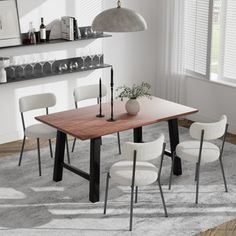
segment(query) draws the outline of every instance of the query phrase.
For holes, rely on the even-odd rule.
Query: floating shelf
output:
[[[10,46],[4,47],[0,47],[0,49],[14,48],[19,47],[33,47],[37,46],[50,45],[64,43],[71,43],[79,41],[89,40],[103,38],[112,37],[111,35],[105,34],[98,34],[100,35],[96,35],[87,37],[82,37],[76,40],[70,41],[63,39],[58,39],[47,41],[43,43],[39,42],[35,44],[25,44]]]
[[[5,83],[0,83],[0,85],[1,85],[18,82],[31,80],[43,78],[48,77],[65,75],[66,74],[70,74],[84,72],[89,71],[106,68],[112,67],[112,66],[108,64],[104,64],[103,57],[104,56],[101,57],[100,62],[101,63],[99,66],[99,60],[97,56],[94,57],[93,62],[93,67],[90,67],[91,63],[91,59],[88,55],[85,60],[85,69],[81,69],[83,65],[83,61],[81,57],[64,59],[55,61],[53,64],[52,69],[48,62],[45,62],[44,66],[42,67],[38,62],[36,65],[34,69],[34,74],[32,68],[30,64],[26,65],[25,68],[25,73],[23,77],[23,70],[19,64],[19,66],[15,66],[15,78],[13,75],[13,71],[11,67],[6,68],[7,76],[7,82]],[[71,62],[72,63],[76,63],[77,61],[78,67],[77,69],[70,70],[69,66]],[[68,68],[67,70],[60,71],[59,68],[60,64],[66,64]]]
[[[26,77],[22,78],[18,78],[12,79],[7,81],[7,83],[0,83],[0,85],[2,85],[16,82],[27,81],[37,79],[48,77],[57,76],[68,74],[70,74],[82,72],[94,70],[108,68],[113,66],[108,64],[102,64],[104,65],[93,67],[95,68],[87,68],[83,70],[79,69],[71,71],[66,71],[59,73],[60,72],[56,73],[46,74],[39,76]]]

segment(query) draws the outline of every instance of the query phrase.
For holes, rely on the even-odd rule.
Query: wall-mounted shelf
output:
[[[18,65],[12,66],[6,68],[7,78],[7,83],[0,83],[1,85],[18,82],[31,80],[54,76],[58,76],[62,75],[89,71],[111,67],[111,65],[104,63],[104,56],[100,54],[100,60],[98,55],[94,55],[92,60],[90,55],[88,55],[85,60],[84,64],[82,57],[64,59],[60,60],[56,60],[53,64],[49,64],[52,63],[47,61],[45,62],[40,62],[22,65]],[[70,41],[64,39],[60,39],[50,40],[43,43],[39,42],[35,44],[24,44],[12,46],[4,47],[0,47],[0,49],[14,48],[23,47],[31,47],[49,45],[65,43],[71,43],[79,41],[90,40],[102,38],[112,37],[112,35],[101,33],[98,34],[90,33],[85,34],[85,30],[91,32],[91,26],[87,26],[85,27],[80,27],[81,37],[78,39]],[[72,61],[72,63],[76,62],[78,64],[78,68],[69,69]],[[68,69],[60,70],[62,64],[66,64]],[[29,34],[27,33],[22,34],[22,40]],[[95,66],[91,67],[91,65],[92,64]],[[85,66],[85,68],[82,67]]]
[[[62,39],[58,39],[47,41],[43,43],[37,42],[39,43],[33,44],[24,44],[12,46],[4,47],[0,47],[0,49],[14,48],[19,47],[32,47],[37,46],[50,45],[64,43],[71,43],[79,41],[89,40],[103,38],[112,37],[111,35],[105,34],[98,34],[100,35],[95,35],[87,37],[82,37],[76,40],[70,41]]]
[[[43,77],[59,76],[67,74],[77,73],[82,72],[94,70],[106,68],[112,67],[112,65],[106,64],[102,64],[104,65],[93,67],[95,68],[87,68],[83,70],[79,69],[75,70],[71,72],[72,71],[66,71],[59,73],[59,72],[57,73],[45,74],[41,76],[36,76],[20,78],[11,79],[6,82],[8,83],[0,83],[0,85],[2,85],[16,82],[27,81],[36,79],[45,78]]]
[[[25,68],[24,77],[23,74],[23,70],[21,66],[14,66],[15,70],[15,76],[13,76],[13,71],[12,67],[10,67],[6,68],[7,76],[7,82],[5,83],[1,83],[0,86],[1,85],[18,82],[31,80],[38,79],[46,77],[57,76],[68,74],[78,73],[88,71],[112,67],[108,64],[104,64],[103,57],[103,55],[100,59],[99,63],[99,59],[96,55],[93,60],[93,67],[90,67],[91,63],[91,59],[88,55],[85,60],[85,69],[82,69],[83,65],[83,61],[81,57],[58,60],[54,62],[52,68],[48,62],[45,62],[44,66],[43,67],[38,63],[35,65],[34,70],[30,64],[26,65]],[[77,62],[78,66],[78,68],[71,70],[70,67],[70,63],[74,63]],[[60,65],[63,65],[66,64],[68,69],[60,71]]]

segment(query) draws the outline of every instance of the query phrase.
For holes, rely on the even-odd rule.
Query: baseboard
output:
[[[1,134],[0,137],[0,144],[2,144],[12,142],[19,140],[23,138],[22,136],[22,132],[19,131],[17,132],[5,134]]]

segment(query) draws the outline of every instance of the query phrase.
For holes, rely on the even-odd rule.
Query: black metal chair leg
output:
[[[106,214],[107,204],[108,199],[108,195],[109,181],[110,176],[108,172],[107,174],[106,185],[105,195],[104,208],[104,216]]]
[[[160,192],[163,205],[164,209],[165,217],[168,217],[168,215],[166,207],[164,198],[162,190],[161,184],[159,180],[157,180]]]
[[[49,143],[50,153],[51,158],[53,158],[52,144],[51,139],[49,139]]]
[[[19,161],[18,166],[22,165],[21,164],[21,162],[24,150],[25,142],[26,136],[24,136],[21,150]]]
[[[198,200],[199,190],[199,186],[200,172],[200,163],[198,163],[197,172],[197,176],[196,191],[196,199],[195,203],[198,204]]]
[[[76,138],[74,138],[74,139],[71,152],[73,153],[75,148],[76,140]]]
[[[138,201],[138,186],[136,186],[135,191],[135,203],[139,202]]]
[[[225,189],[225,192],[229,192],[228,191],[226,180],[225,173],[223,165],[222,158],[219,158],[221,169],[223,177]]]
[[[40,151],[40,143],[39,138],[37,138],[37,142],[38,156],[38,160],[39,172],[39,176],[41,176],[41,164]]]
[[[120,134],[121,133],[117,132],[117,136],[118,144],[119,154],[121,154],[121,149],[120,138]]]
[[[130,208],[130,224],[129,231],[132,231],[133,217],[133,205],[134,191],[134,186],[131,186],[131,201],[130,205],[131,203]]]
[[[173,153],[172,160],[171,168],[169,180],[169,188],[167,189],[171,190],[172,179],[173,175],[174,168],[175,156],[176,156],[175,153]]]
[[[66,137],[66,148],[67,154],[68,162],[70,165],[70,159],[69,148],[67,136]]]

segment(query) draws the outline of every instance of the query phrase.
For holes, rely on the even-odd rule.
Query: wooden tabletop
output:
[[[110,118],[110,103],[103,104],[103,110],[104,118],[97,118],[96,116],[99,110],[99,106],[97,105],[61,112],[43,116],[36,117],[36,119],[65,133],[73,136],[79,139],[84,140],[91,139],[114,133],[152,124],[184,116],[198,112],[198,110],[155,97],[154,96],[151,100],[146,98],[138,100],[140,104],[141,110],[136,116],[131,116],[126,113],[125,108],[125,102],[114,102],[114,114],[115,122],[107,122],[106,119]]]

